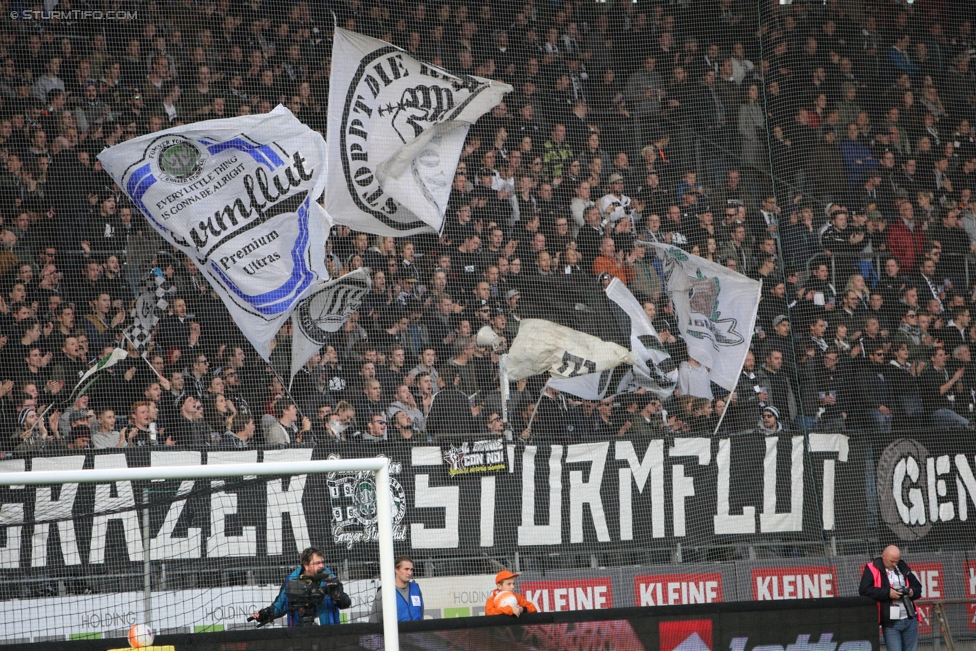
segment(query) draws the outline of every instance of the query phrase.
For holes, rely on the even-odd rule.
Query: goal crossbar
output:
[[[384,647],[386,651],[399,651],[394,566],[392,507],[390,488],[390,464],[388,459],[380,457],[373,458],[293,461],[246,464],[223,464],[192,466],[160,466],[129,468],[109,468],[66,471],[0,472],[0,486],[47,485],[81,483],[103,483],[121,481],[139,481],[219,478],[237,476],[267,476],[313,474],[340,472],[371,471],[375,473],[377,520],[384,634]]]

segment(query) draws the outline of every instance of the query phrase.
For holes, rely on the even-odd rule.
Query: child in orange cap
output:
[[[496,575],[496,588],[489,597],[486,603],[485,610],[485,615],[509,615],[519,617],[523,612],[532,613],[539,612],[534,604],[528,601],[521,595],[515,592],[515,580],[519,575],[504,569]],[[499,600],[495,598],[504,593],[510,593]]]

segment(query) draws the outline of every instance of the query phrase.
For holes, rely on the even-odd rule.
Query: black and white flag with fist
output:
[[[337,222],[357,230],[387,236],[400,236],[441,231],[454,176],[468,129],[479,117],[497,105],[512,88],[507,84],[469,75],[455,73],[417,59],[386,42],[337,28],[334,37],[329,105],[328,158],[329,182],[325,196],[326,208]]]

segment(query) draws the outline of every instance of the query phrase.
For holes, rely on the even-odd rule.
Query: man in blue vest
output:
[[[280,592],[273,604],[252,614],[248,621],[257,620],[259,627],[287,614],[287,623],[289,627],[299,626],[303,624],[303,615],[310,615],[307,611],[299,612],[298,604],[291,604],[288,593],[301,582],[313,584],[323,592],[321,603],[310,614],[318,619],[320,625],[340,624],[339,610],[350,608],[352,599],[342,590],[342,586],[328,567],[325,566],[324,553],[320,550],[310,546],[301,553],[301,565],[287,576]],[[327,575],[332,577],[329,579],[319,578]],[[317,577],[310,581],[305,577]]]
[[[395,558],[395,585],[397,596],[397,617],[398,621],[422,620],[424,615],[423,598],[418,584],[412,580],[414,567],[411,559],[405,556]],[[369,620],[371,622],[382,622],[382,592],[378,589]]]

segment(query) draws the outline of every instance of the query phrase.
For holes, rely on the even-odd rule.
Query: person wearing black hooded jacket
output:
[[[438,370],[441,389],[434,397],[427,417],[426,432],[436,438],[455,436],[470,436],[480,430],[473,415],[468,396],[458,389],[459,370],[457,366],[451,365],[445,365]]]
[[[858,594],[878,601],[879,621],[888,651],[917,651],[918,627],[917,613],[912,602],[921,596],[922,587],[919,579],[901,558],[899,548],[891,544],[883,551],[882,555],[864,566]],[[909,604],[905,604],[904,595],[910,599]]]

